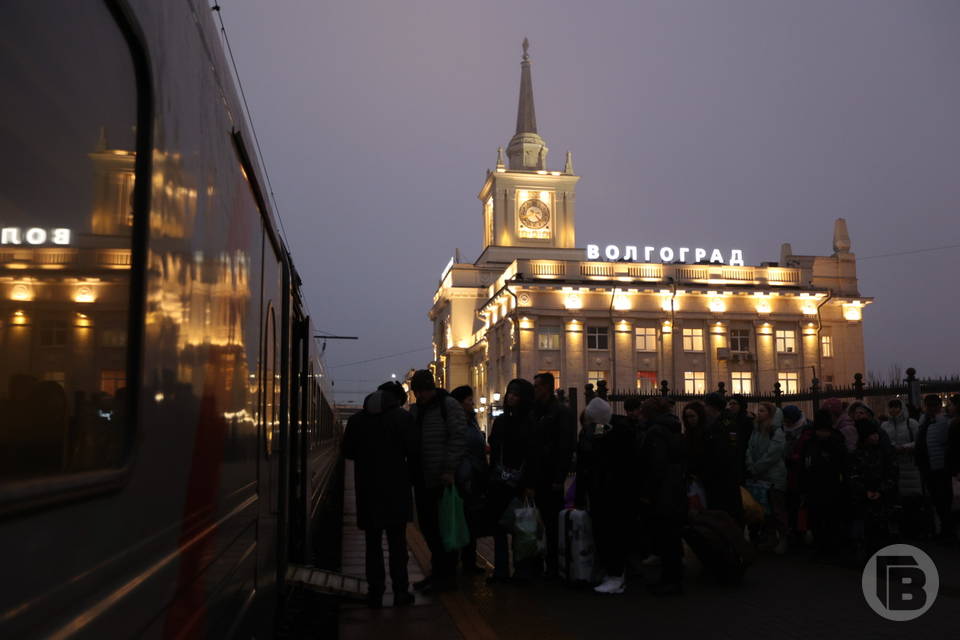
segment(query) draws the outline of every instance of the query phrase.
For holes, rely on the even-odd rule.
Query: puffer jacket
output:
[[[465,452],[466,442],[466,420],[461,404],[442,390],[438,389],[434,399],[426,405],[414,404],[411,411],[420,436],[420,451],[419,468],[416,474],[416,482],[422,482],[426,488],[438,487],[441,483],[440,476],[445,473],[454,475]]]
[[[898,484],[900,496],[905,497],[922,495],[922,479],[914,458],[914,452],[919,426],[917,421],[903,414],[897,418],[892,418],[882,424],[882,428],[889,438],[896,452],[895,460],[899,469],[899,480]]]
[[[785,491],[787,487],[787,471],[783,456],[785,441],[785,435],[782,428],[774,426],[770,434],[762,433],[759,428],[754,429],[750,437],[746,452],[745,459],[748,474],[750,478],[771,483],[771,487],[776,490]]]

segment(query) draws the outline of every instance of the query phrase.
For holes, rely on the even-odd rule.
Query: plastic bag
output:
[[[699,512],[707,509],[707,502],[704,488],[698,480],[691,480],[688,485],[687,494],[688,512]]]
[[[749,524],[755,524],[762,523],[764,519],[764,509],[754,498],[751,494],[745,487],[741,487],[740,490],[745,520]]]
[[[464,512],[463,502],[457,489],[453,487],[447,487],[439,503],[439,526],[442,542],[446,551],[455,551],[467,545],[470,541],[470,534]]]
[[[518,499],[512,500],[499,523],[512,532],[512,540],[513,558],[515,563],[525,560],[543,556],[546,546],[545,529],[538,510],[533,501],[528,498],[522,501]]]
[[[746,480],[745,487],[750,494],[758,504],[762,507],[765,514],[771,513],[771,508],[769,500],[769,491],[771,487],[771,483],[760,480]]]

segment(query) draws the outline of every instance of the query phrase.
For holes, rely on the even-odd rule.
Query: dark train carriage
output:
[[[279,237],[247,127],[209,6],[200,0],[79,2],[13,0],[0,6],[0,138],[4,168],[0,175],[0,504],[0,550],[5,579],[0,587],[0,637],[248,637],[258,623],[268,636],[289,562],[332,563],[336,544],[339,458],[332,403],[291,258]]]

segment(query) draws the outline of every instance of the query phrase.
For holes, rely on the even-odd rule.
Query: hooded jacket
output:
[[[358,528],[366,530],[376,530],[410,521],[412,512],[408,459],[415,455],[417,443],[413,420],[409,413],[399,406],[399,399],[391,392],[377,391],[365,397],[363,410],[351,416],[347,423],[343,439],[343,451],[346,458],[354,461],[357,515]]]
[[[441,483],[440,477],[443,473],[454,475],[465,452],[466,442],[466,420],[461,405],[443,389],[437,389],[432,401],[424,405],[416,402],[410,410],[416,424],[420,439],[419,466],[416,475],[416,482],[422,482],[425,488],[438,487]]]
[[[781,426],[782,422],[782,413],[778,408],[776,414],[771,421],[771,429],[769,433],[762,433],[759,427],[754,429],[750,437],[745,457],[748,476],[754,479],[771,483],[773,489],[785,491],[787,484],[787,471],[783,456],[785,445],[785,433]]]
[[[896,451],[895,457],[899,470],[899,477],[898,488],[901,496],[917,496],[922,495],[922,481],[919,469],[914,458],[914,453],[919,427],[917,421],[909,417],[905,410],[897,417],[892,417],[880,426],[889,438]]]

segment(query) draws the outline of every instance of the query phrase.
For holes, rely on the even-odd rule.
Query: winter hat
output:
[[[788,405],[782,408],[783,417],[785,422],[792,424],[798,421],[802,416],[802,411],[795,405]]]
[[[842,401],[838,398],[828,398],[821,404],[822,408],[830,412],[832,416],[836,417],[841,415],[843,411]]]
[[[596,396],[587,406],[585,410],[585,416],[587,424],[598,424],[609,425],[612,415],[612,410],[608,402]]]
[[[411,390],[415,392],[420,391],[427,391],[436,389],[436,386],[432,372],[428,370],[417,370],[412,376],[410,384]]]
[[[705,396],[704,400],[704,404],[713,408],[721,410],[725,408],[726,404],[722,395],[716,392],[711,392]]]

